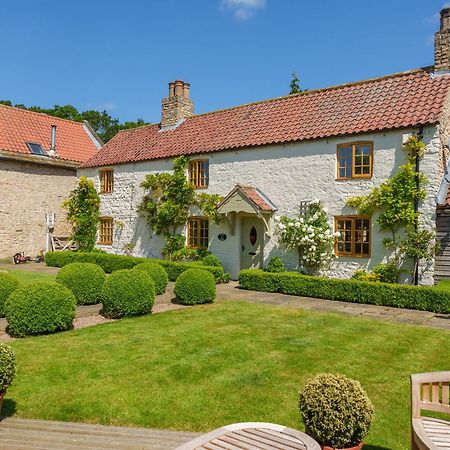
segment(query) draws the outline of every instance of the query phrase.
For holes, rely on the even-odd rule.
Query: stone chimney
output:
[[[446,7],[440,11],[440,29],[435,35],[435,59],[434,70],[435,72],[446,71],[450,70],[450,7]]]
[[[178,125],[181,121],[193,115],[194,111],[194,106],[193,102],[190,98],[190,84],[181,80],[177,80],[169,83],[169,97],[162,99],[162,112],[161,127],[162,129]]]

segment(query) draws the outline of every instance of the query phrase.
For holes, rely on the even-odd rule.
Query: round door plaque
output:
[[[223,233],[221,233],[218,235],[218,239],[221,241],[225,241],[227,239],[227,235]]]

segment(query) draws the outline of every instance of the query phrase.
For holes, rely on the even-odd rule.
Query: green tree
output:
[[[104,110],[103,111],[89,110],[82,112],[78,111],[73,105],[54,105],[54,107],[46,109],[39,106],[34,106],[28,107],[22,104],[15,104],[14,106],[10,100],[0,100],[0,104],[2,104],[32,111],[42,113],[61,118],[81,122],[87,120],[101,140],[106,143],[121,130],[128,129],[148,124],[142,119],[137,119],[137,121],[128,121],[121,123],[118,119],[111,116]]]
[[[97,231],[100,219],[99,207],[100,205],[100,198],[92,181],[84,177],[80,177],[77,186],[71,192],[68,199],[63,203],[63,207],[67,210],[67,220],[71,224],[73,229],[71,238],[78,242],[80,251],[92,251],[95,246],[97,235]]]
[[[296,72],[294,71],[292,74],[290,85],[290,90],[289,95],[301,93],[302,91],[299,84],[300,81],[298,77]]]

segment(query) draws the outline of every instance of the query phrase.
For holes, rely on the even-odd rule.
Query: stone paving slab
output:
[[[237,282],[231,282],[227,284],[222,284],[217,286],[217,298],[229,301],[234,300],[248,301],[254,303],[267,304],[302,309],[312,311],[328,312],[339,313],[379,320],[425,326],[450,330],[450,314],[438,314],[426,311],[421,311],[389,307],[345,302],[288,295],[286,294],[272,293],[249,291],[240,289]]]

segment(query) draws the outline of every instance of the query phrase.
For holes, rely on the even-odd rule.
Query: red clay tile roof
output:
[[[224,204],[238,192],[242,192],[255,206],[261,210],[269,212],[277,211],[275,206],[260,190],[254,187],[250,186],[246,186],[236,185],[228,195],[220,202],[219,207]]]
[[[264,101],[191,117],[174,130],[160,131],[159,125],[151,125],[120,132],[84,165],[90,167],[187,155],[220,151],[224,150],[322,138],[336,136],[438,123],[440,119],[450,86],[450,74],[434,77],[424,69],[412,71],[380,78]]]
[[[269,204],[268,199],[257,189],[253,187],[247,186],[236,186],[240,191],[260,209],[264,211],[273,211],[276,209],[273,204]]]
[[[24,154],[32,154],[25,142],[39,143],[45,150],[49,150],[51,145],[51,126],[56,124],[56,148],[59,159],[71,161],[84,162],[93,156],[98,152],[97,148],[94,142],[83,123],[62,119],[44,114],[25,110],[18,108],[2,105],[0,105],[0,150]]]

